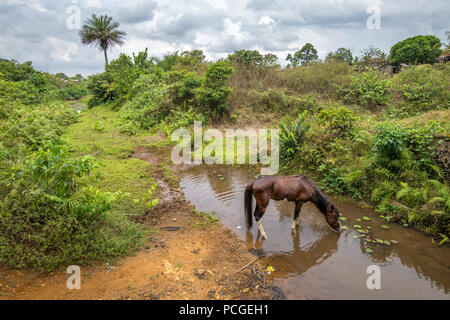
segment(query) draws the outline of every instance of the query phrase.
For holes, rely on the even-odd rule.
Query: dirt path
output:
[[[156,178],[159,182],[162,202],[156,209],[145,215],[139,217],[140,222],[147,224],[159,230],[150,237],[142,249],[136,255],[119,259],[115,265],[109,265],[102,263],[92,266],[81,266],[81,289],[70,290],[65,286],[69,274],[62,268],[48,274],[42,274],[32,271],[0,269],[0,299],[268,299],[272,297],[272,289],[266,281],[262,267],[256,263],[240,272],[235,272],[255,258],[246,249],[243,243],[229,230],[218,223],[213,223],[204,216],[194,213],[193,207],[187,202],[177,186],[167,182],[161,172],[156,172]],[[165,226],[176,226],[180,229],[176,231],[164,231],[159,229]],[[151,156],[147,161],[156,162],[160,160]],[[139,151],[135,156],[139,158]]]

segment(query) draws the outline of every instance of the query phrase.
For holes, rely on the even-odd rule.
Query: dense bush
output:
[[[338,88],[338,92],[343,96],[344,101],[352,103],[356,103],[364,107],[372,108],[388,104],[391,100],[392,96],[389,90],[392,86],[390,81],[383,78],[379,72],[375,71],[370,71],[368,72],[364,72],[360,77],[352,76],[350,86],[347,88]]]
[[[409,116],[417,113],[435,109],[448,109],[450,106],[450,96],[447,85],[450,73],[450,66],[445,66],[442,71],[429,65],[413,66],[397,74],[393,81],[401,96],[401,100],[398,107],[405,111]]]
[[[302,115],[298,116],[297,120],[294,122],[288,117],[280,123],[280,156],[284,161],[289,162],[293,158],[295,154],[299,152],[302,145],[304,136],[309,129],[309,125],[305,125],[304,120],[307,115],[306,110]]]
[[[70,86],[58,90],[58,97],[63,100],[76,100],[81,98],[87,95],[88,93],[88,89],[83,86],[78,85],[76,86]]]
[[[358,119],[355,115],[354,112],[344,107],[335,107],[335,108],[322,109],[318,115],[318,119],[320,119],[321,123],[325,124],[329,127],[331,131],[341,136],[352,136],[355,123]]]
[[[354,73],[351,67],[346,63],[327,62],[325,63],[318,63],[306,66],[284,70],[279,76],[283,81],[283,85],[288,88],[302,94],[310,94],[313,92],[328,97],[332,97],[336,96],[335,85],[347,87],[350,81],[349,76]]]
[[[232,67],[225,61],[219,61],[209,66],[203,79],[202,87],[201,85],[196,91],[197,100],[201,106],[203,111],[206,115],[215,119],[220,118],[229,108],[226,102],[228,96],[234,89],[227,84],[228,77],[229,78],[233,71]]]
[[[105,231],[108,221],[107,212],[111,210],[112,204],[120,193],[104,193],[82,186],[81,179],[89,174],[95,167],[95,160],[89,156],[79,159],[72,158],[64,148],[52,147],[46,151],[41,150],[33,154],[30,158],[2,173],[2,180],[5,184],[7,191],[1,202],[0,221],[0,263],[15,267],[32,267],[39,270],[51,270],[63,263],[67,264],[93,261],[93,259],[115,257],[123,251],[129,251],[125,246],[135,246],[134,241],[139,238],[139,231],[136,227],[133,235],[119,247],[107,247],[105,243],[115,235]]]
[[[84,184],[90,173],[97,165],[92,157],[73,158],[64,146],[61,136],[65,126],[77,121],[77,113],[66,103],[60,100],[57,93],[67,86],[54,76],[45,76],[47,83],[36,82],[27,76],[27,71],[34,75],[43,75],[32,69],[7,63],[9,74],[7,78],[0,77],[0,264],[18,268],[29,267],[40,270],[52,270],[62,263],[69,264],[89,263],[98,259],[109,259],[134,250],[140,245],[143,233],[136,224],[129,222],[126,218],[111,211],[111,206],[119,194],[101,192]]]
[[[263,92],[256,90],[252,90],[248,92],[248,96],[249,100],[248,104],[253,108],[258,111],[279,113],[284,115],[289,114],[287,115],[295,116],[305,110],[315,113],[319,111],[322,107],[314,95],[308,95],[304,97],[300,97],[289,91],[273,88]]]

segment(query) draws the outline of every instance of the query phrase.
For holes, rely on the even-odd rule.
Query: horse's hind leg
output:
[[[299,216],[301,208],[304,202],[305,201],[297,201],[296,200],[295,205],[294,219],[291,227],[292,231],[294,231],[295,233],[296,228],[299,224],[298,219],[299,221]]]
[[[255,212],[254,213],[255,219],[258,225],[258,228],[261,234],[264,239],[267,239],[267,236],[262,225],[262,220],[261,220],[265,212],[270,199],[269,197],[264,197],[261,199],[257,199],[256,202]]]

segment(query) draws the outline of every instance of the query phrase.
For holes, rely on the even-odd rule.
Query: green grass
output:
[[[206,213],[196,210],[195,209],[193,214],[195,218],[194,222],[192,223],[193,227],[199,228],[202,229],[206,229],[214,225],[218,222],[218,218],[216,213],[215,212],[211,212],[210,214]]]

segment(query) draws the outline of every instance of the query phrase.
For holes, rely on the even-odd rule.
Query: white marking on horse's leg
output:
[[[294,219],[292,223],[291,228],[293,232],[296,232],[296,227],[299,226],[299,218],[295,219]]]
[[[296,227],[299,226],[299,221],[298,223],[299,218],[298,216],[298,218],[293,220],[291,227],[291,228],[294,232],[296,231]]]
[[[258,222],[257,220],[258,228],[261,234],[264,239],[267,239],[267,236],[263,228],[262,224],[262,220],[260,219]]]

